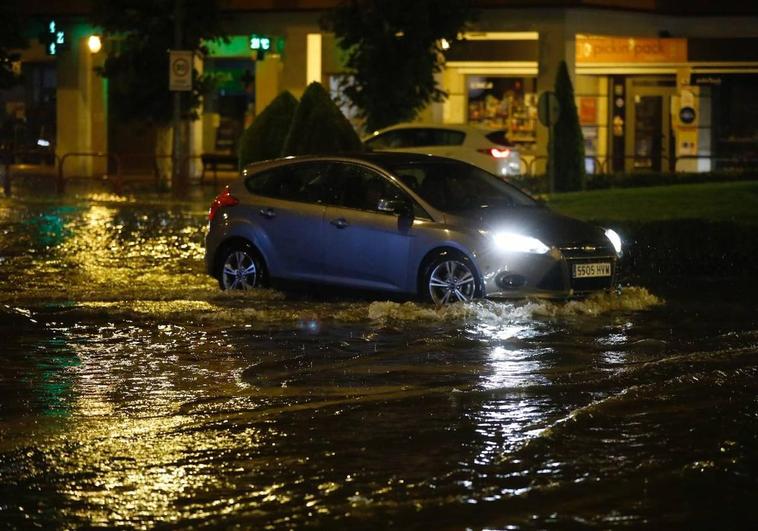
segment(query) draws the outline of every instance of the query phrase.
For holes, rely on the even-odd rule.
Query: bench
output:
[[[205,153],[201,155],[202,167],[200,182],[204,184],[206,170],[211,170],[213,173],[214,183],[217,183],[217,173],[219,168],[231,170],[236,172],[238,169],[238,159],[237,155],[229,153]]]

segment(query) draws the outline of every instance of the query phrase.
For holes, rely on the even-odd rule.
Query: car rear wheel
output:
[[[251,245],[239,243],[225,248],[222,252],[218,274],[219,285],[222,290],[247,290],[261,287],[265,282],[265,267],[259,254]]]
[[[457,302],[465,302],[481,296],[480,282],[475,269],[468,258],[460,254],[445,252],[439,255],[428,264],[423,277],[422,294],[425,299],[438,305],[442,305]]]

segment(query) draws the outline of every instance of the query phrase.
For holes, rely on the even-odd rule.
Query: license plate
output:
[[[581,263],[579,264],[574,264],[573,269],[573,278],[607,277],[611,275],[611,263]]]

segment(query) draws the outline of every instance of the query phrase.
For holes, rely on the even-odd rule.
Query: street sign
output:
[[[554,92],[546,91],[539,96],[538,103],[538,116],[540,123],[547,127],[551,127],[556,124],[560,116],[560,104]]]
[[[171,50],[169,64],[169,91],[192,91],[192,73],[193,51]]]

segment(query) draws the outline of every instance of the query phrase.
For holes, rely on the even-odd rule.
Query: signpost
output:
[[[554,92],[546,91],[539,96],[538,103],[538,118],[541,124],[548,128],[549,135],[548,142],[548,169],[549,187],[550,193],[554,193],[555,189],[555,160],[554,137],[554,127],[560,117],[560,104]]]
[[[192,91],[192,65],[193,55],[192,51],[176,50],[171,50],[169,62],[169,90],[174,91]]]

